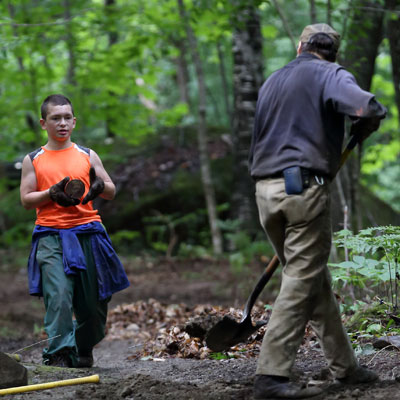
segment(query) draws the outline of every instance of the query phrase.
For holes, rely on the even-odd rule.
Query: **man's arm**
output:
[[[27,154],[23,160],[22,169],[20,189],[20,196],[22,205],[26,209],[33,209],[38,207],[41,205],[51,201],[49,193],[49,189],[42,191],[37,191],[37,183],[35,171],[30,158]]]
[[[104,190],[99,196],[107,200],[112,200],[115,196],[116,190],[115,186],[110,177],[106,171],[99,156],[98,156],[96,152],[91,149],[90,152],[90,160],[91,166],[96,170],[96,175],[104,181]]]
[[[382,104],[378,102],[373,94],[360,88],[353,75],[341,67],[337,70],[335,78],[328,83],[324,94],[329,98],[337,112],[347,115],[353,122],[351,127],[350,134],[357,136],[360,143],[368,137],[379,128],[381,120],[386,117],[387,110]]]
[[[352,74],[342,68],[339,68],[334,76],[331,76],[326,85],[324,92],[324,99],[326,103],[331,102],[336,112],[343,114],[356,119],[367,119],[380,120],[385,118],[387,111],[385,107],[375,99],[375,95],[360,88]]]

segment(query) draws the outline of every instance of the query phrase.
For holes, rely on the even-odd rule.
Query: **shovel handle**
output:
[[[279,265],[279,260],[276,254],[269,263],[264,272],[257,283],[254,289],[250,295],[247,301],[244,311],[242,321],[243,321],[249,316],[257,298]]]
[[[339,169],[343,166],[347,159],[350,153],[359,142],[359,138],[355,135],[354,134],[351,138],[351,139],[347,145],[341,156],[340,164],[339,165]]]

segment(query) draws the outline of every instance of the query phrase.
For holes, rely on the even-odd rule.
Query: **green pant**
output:
[[[49,235],[39,240],[36,258],[41,271],[44,302],[46,310],[44,321],[45,330],[49,338],[61,335],[49,341],[49,346],[43,350],[43,359],[63,349],[69,349],[73,360],[77,353],[84,354],[91,351],[94,346],[104,338],[107,313],[107,304],[110,299],[98,301],[98,292],[96,268],[91,250],[90,235],[79,235],[79,239],[86,261],[86,270],[79,271],[76,275],[66,275],[64,271],[61,241],[59,235]]]
[[[331,278],[327,265],[331,244],[330,197],[328,184],[318,185],[313,178],[311,187],[299,195],[286,195],[283,178],[260,180],[256,185],[256,197],[261,224],[266,232],[283,266],[281,288],[274,305],[273,310],[262,345],[256,373],[264,375],[275,375],[289,377],[299,347],[303,339],[306,325],[309,321],[318,338],[332,373],[339,378],[345,376],[358,364],[347,335],[342,324],[338,305],[331,287]]]

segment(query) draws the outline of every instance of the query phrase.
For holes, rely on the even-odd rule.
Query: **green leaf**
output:
[[[345,261],[338,264],[338,267],[348,269],[356,269],[360,267],[360,265],[358,263],[350,261]]]
[[[262,34],[265,39],[275,39],[278,33],[278,29],[273,25],[264,25],[262,28]]]
[[[359,265],[361,266],[364,265],[365,261],[365,257],[361,256],[357,256],[356,254],[353,258],[354,262]]]
[[[369,325],[366,330],[367,333],[379,333],[383,330],[383,326],[381,324],[375,323],[370,325]]]

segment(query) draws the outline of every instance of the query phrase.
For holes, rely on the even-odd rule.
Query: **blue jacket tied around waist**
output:
[[[36,260],[36,255],[39,239],[50,234],[59,234],[62,246],[64,271],[68,275],[75,275],[80,270],[86,270],[86,265],[85,258],[77,235],[84,234],[90,234],[91,245],[97,273],[99,300],[103,300],[109,297],[114,293],[127,288],[130,284],[122,265],[116,253],[113,248],[109,237],[102,225],[98,222],[92,222],[90,223],[67,229],[58,229],[37,225],[34,230],[32,236],[32,246],[28,261],[29,292],[31,295],[42,296],[41,272]]]

